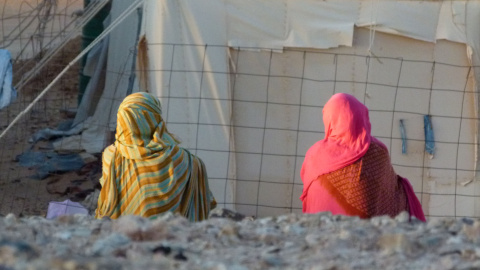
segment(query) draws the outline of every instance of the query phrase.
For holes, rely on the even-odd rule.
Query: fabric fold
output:
[[[328,211],[335,215],[346,215],[367,218],[384,215],[395,216],[404,211],[409,211],[410,215],[416,217],[420,220],[425,221],[423,210],[408,180],[397,175],[391,163],[387,146],[371,135],[371,127],[367,107],[361,103],[352,95],[340,93],[332,96],[323,108],[323,119],[325,127],[325,138],[314,144],[307,152],[302,166],[301,175],[304,186],[301,197],[304,213],[314,213]]]
[[[401,182],[406,194],[409,207],[409,210],[410,216],[413,216],[420,220],[426,223],[426,219],[420,202],[415,194],[414,190],[409,181],[405,178],[399,176],[399,178]]]
[[[107,217],[114,218],[129,214],[150,217],[169,211],[178,212],[192,221],[196,221],[206,219],[210,210],[215,207],[216,203],[209,188],[206,169],[202,160],[179,146],[178,141],[173,135],[169,133],[161,116],[161,109],[160,102],[153,96],[147,93],[136,93],[127,97],[120,106],[117,117],[116,143],[106,148],[103,154],[103,172],[100,181],[102,188],[98,201],[98,207],[96,213],[97,218]]]

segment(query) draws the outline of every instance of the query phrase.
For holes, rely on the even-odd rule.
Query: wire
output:
[[[26,109],[19,113],[15,119],[7,126],[0,135],[0,141],[10,129],[28,112],[32,109],[34,105],[38,102],[67,71],[78,61],[85,55],[98,43],[102,40],[132,13],[138,7],[143,4],[144,0],[137,0],[118,17],[93,41],[74,59],[67,65],[47,87],[29,104]]]

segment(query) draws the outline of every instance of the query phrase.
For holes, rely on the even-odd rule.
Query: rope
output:
[[[89,22],[91,18],[97,14],[110,0],[105,0],[102,2],[94,2],[98,4],[87,10],[89,11],[85,13],[85,15],[82,19],[68,35],[53,49],[47,52],[43,58],[28,72],[22,78],[14,87],[19,91],[32,79],[36,76],[39,72],[54,56],[57,53],[72,39],[77,36],[78,31]],[[51,42],[46,45],[48,46],[63,32],[60,32],[56,37],[52,38]]]
[[[93,41],[74,59],[67,65],[47,87],[29,104],[26,109],[17,115],[17,116],[7,127],[0,135],[0,141],[10,129],[28,112],[32,109],[35,104],[49,91],[52,87],[69,69],[72,66],[93,48],[97,44],[102,40],[121,23],[125,19],[142,4],[146,0],[137,0],[130,6],[118,17]]]
[[[25,32],[33,23],[37,18],[39,15],[45,4],[45,2],[43,2],[33,9],[31,11],[28,15],[28,16],[24,17],[12,31],[6,36],[4,36],[2,41],[1,42],[2,46],[0,48],[5,48],[9,46]],[[32,18],[31,19],[23,29],[20,28],[21,26],[28,18]],[[16,31],[18,29],[19,29],[19,33],[14,37],[10,39],[10,35]],[[32,16],[33,12],[37,12],[36,15]],[[5,44],[8,40],[9,42],[10,43]]]
[[[372,26],[369,29],[369,44],[368,51],[369,55],[372,55],[372,47],[374,43],[375,35],[376,31],[376,27],[378,18],[378,0],[372,0],[371,3],[371,22]],[[374,5],[375,7],[375,21],[374,18]]]

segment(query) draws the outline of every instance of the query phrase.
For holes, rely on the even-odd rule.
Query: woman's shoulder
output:
[[[116,150],[116,146],[113,144],[106,147],[103,152],[103,159],[104,161],[109,160],[111,160],[115,154]]]
[[[310,146],[305,155],[306,158],[311,156],[315,156],[319,154],[324,148],[324,140],[320,140],[316,142],[311,146]]]
[[[191,153],[188,149],[181,147],[177,145],[175,147],[179,149],[179,151],[181,151],[185,154],[183,155],[187,155],[193,160],[197,160],[201,163],[203,163],[202,159],[198,156],[195,154]]]
[[[374,137],[372,137],[371,140],[370,145],[373,145],[373,147],[378,148],[380,148],[388,152],[388,149],[386,145],[382,142],[376,138]]]
[[[389,154],[388,149],[385,144],[382,143],[382,142],[375,138],[372,138],[369,148],[367,152],[367,153],[369,156],[373,154],[377,156],[384,156],[389,157]]]
[[[114,153],[116,150],[116,146],[114,144],[107,146],[104,150],[104,154]]]

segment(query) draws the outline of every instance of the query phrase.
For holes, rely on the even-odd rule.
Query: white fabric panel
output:
[[[287,26],[287,36],[284,45],[286,47],[323,48],[329,48],[341,46],[352,46],[353,33],[355,21],[360,7],[360,2],[350,2],[347,6],[345,3],[337,1],[326,1],[306,0],[304,1],[288,1],[287,12],[288,23]]]
[[[267,0],[263,1],[251,0],[225,0],[226,11],[227,39],[228,45],[232,47],[248,47],[259,48],[266,47],[274,49],[282,49],[285,38],[285,32],[287,25],[287,19],[286,0]]]
[[[257,79],[256,84],[246,83],[261,75],[265,75],[265,68],[259,68],[260,63],[270,62],[270,54],[266,52],[236,51],[234,58],[239,58],[236,70],[241,76],[236,77],[234,92],[241,101],[234,101],[233,119],[234,119],[238,177],[237,194],[237,209],[247,214],[260,216],[284,213],[300,207],[301,181],[298,177],[305,152],[313,144],[324,137],[321,111],[323,106],[333,93],[346,92],[353,94],[369,107],[372,126],[372,134],[385,143],[391,152],[392,161],[397,173],[409,179],[418,193],[427,214],[446,216],[460,215],[479,216],[480,210],[472,202],[480,201],[477,182],[464,186],[458,183],[467,183],[473,179],[475,149],[471,146],[475,141],[475,118],[476,112],[471,96],[473,89],[473,77],[467,77],[469,63],[465,53],[465,45],[442,40],[435,44],[379,33],[374,48],[379,59],[371,58],[368,62],[369,32],[364,29],[357,29],[354,47],[342,47],[334,51],[338,56],[331,55],[331,50],[308,50],[303,59],[303,52],[287,50],[282,53],[272,53],[270,84],[263,84]],[[437,153],[432,160],[425,153],[423,118],[424,114],[432,114]],[[403,154],[399,125],[400,118],[404,121],[407,134],[407,154]],[[362,87],[355,88],[353,82],[362,79],[369,84],[356,83]],[[302,76],[303,83],[297,85],[293,82]],[[276,78],[283,82],[272,86]],[[369,70],[368,81],[364,71]],[[337,81],[330,86],[327,81]],[[465,200],[473,195],[474,200]]]
[[[478,51],[479,35],[475,28],[480,24],[479,3],[469,1],[462,12],[462,3],[411,1],[273,1],[230,0],[198,1],[148,0],[145,9],[143,27],[148,43],[151,91],[161,98],[165,117],[171,130],[184,140],[184,145],[199,155],[206,163],[214,194],[224,206],[238,204],[236,208],[248,214],[265,215],[291,211],[299,206],[298,197],[301,190],[299,172],[305,150],[322,136],[320,116],[322,106],[334,92],[349,92],[371,107],[372,130],[389,148],[398,173],[411,179],[416,192],[423,192],[422,203],[429,214],[458,214],[463,199],[453,194],[457,190],[469,196],[467,188],[461,189],[456,182],[469,182],[472,178],[472,158],[477,151],[470,145],[475,143],[477,128],[475,120],[477,112],[472,101],[473,78],[467,76],[469,68],[464,45],[437,39],[446,39],[458,42],[465,40],[472,50],[472,63],[479,63]],[[424,155],[423,114],[434,114],[434,125],[438,131],[437,155],[431,160]],[[401,140],[398,125],[400,119],[404,119],[409,143],[407,156],[401,154]],[[371,44],[372,32],[355,26],[373,26],[377,33]],[[228,46],[239,49],[229,58]],[[448,199],[456,200],[457,206],[443,204]],[[286,49],[285,53],[269,52],[270,48],[275,51]],[[380,32],[400,35],[395,37]],[[231,70],[237,72],[229,78]],[[284,47],[297,48],[298,52]],[[253,48],[267,50],[249,51]],[[375,55],[368,55],[369,48]],[[233,68],[229,69],[228,60]]]
[[[466,43],[468,41],[466,40],[465,15],[466,1],[443,1],[439,16],[438,26],[437,28],[436,39],[445,39],[456,42]]]
[[[477,117],[480,109],[480,100],[479,96],[480,90],[480,31],[477,29],[480,24],[480,1],[468,1],[466,5],[465,11],[466,13],[465,18],[466,30],[467,44],[469,47],[468,53],[470,57],[471,64],[475,67],[474,70],[476,81],[474,98],[476,103],[476,107],[475,109]],[[476,147],[475,155],[475,159],[476,169],[480,168],[479,152],[479,141],[478,134],[480,131],[480,127],[477,122],[477,128],[475,149]],[[477,179],[479,176],[477,174]]]
[[[361,7],[356,25],[362,27],[375,27],[376,31],[386,32],[392,34],[399,35],[430,42],[435,42],[438,20],[442,2],[432,1],[395,1],[360,1]],[[343,3],[346,5],[349,3]]]
[[[225,73],[228,69],[227,49],[213,46],[209,48],[208,44],[218,45],[224,43],[226,38],[225,22],[221,12],[222,2],[210,1],[208,5],[193,1],[147,1],[145,9],[143,31],[147,38],[150,69],[154,71],[149,78],[152,91],[160,97],[171,97],[200,98],[200,96],[214,96],[224,98],[228,96],[228,76],[224,74],[203,74],[202,70],[215,71]],[[188,113],[188,120],[197,121],[198,113],[195,109]],[[169,118],[168,99],[163,102],[165,118]],[[210,16],[203,16],[202,9],[209,10]],[[210,57],[205,59],[207,51]],[[215,10],[220,11],[215,14]],[[190,71],[187,73],[181,71]]]
[[[103,151],[109,137],[109,133],[115,130],[116,126],[116,116],[118,108],[121,102],[126,96],[131,66],[133,58],[132,53],[136,45],[135,42],[137,36],[138,20],[137,13],[133,12],[115,29],[109,34],[109,45],[107,63],[107,69],[105,81],[105,87],[94,114],[86,130],[82,134],[82,145],[88,153],[98,153]],[[117,0],[112,3],[111,13],[112,22],[133,3],[127,0]],[[134,85],[134,92],[139,87]]]
[[[102,81],[105,77],[105,72],[104,72],[107,60],[108,51],[108,47],[109,41],[107,36],[106,38],[96,45],[88,55],[87,62],[88,64],[90,59],[90,63],[89,72],[91,77],[86,88],[81,102],[78,107],[72,126],[76,126],[78,124],[83,122],[97,110],[96,106],[98,105],[98,99],[103,92],[104,88]],[[85,68],[83,73],[85,76]],[[91,57],[90,54],[94,54]]]
[[[235,183],[227,180],[235,178],[234,156],[229,153],[233,150],[230,128],[231,105],[228,101],[231,97],[228,73],[228,47],[214,45],[225,44],[226,38],[226,24],[224,10],[224,5],[222,1],[197,1],[193,0],[179,1],[173,0],[161,1],[151,0],[146,2],[143,26],[143,31],[147,39],[150,69],[149,82],[151,87],[150,91],[161,99],[163,117],[167,121],[170,131],[178,135],[183,141],[182,145],[200,156],[208,168],[208,176],[212,183],[212,190],[217,200],[223,207],[234,202]]]
[[[337,1],[317,1],[311,0],[303,1],[273,0],[261,1],[249,0],[245,1],[233,0],[226,0],[226,6],[228,33],[228,45],[232,47],[246,47],[280,49],[284,47],[299,47],[326,48],[337,47],[341,45],[351,46],[352,42],[354,25],[360,4],[359,2],[351,2],[347,5]]]

